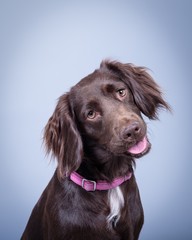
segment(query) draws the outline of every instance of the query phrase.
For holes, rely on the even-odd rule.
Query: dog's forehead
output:
[[[96,71],[79,81],[75,86],[71,88],[70,95],[71,102],[74,108],[78,111],[80,111],[80,109],[85,108],[88,106],[92,106],[94,104],[99,104],[103,105],[106,101],[111,93],[109,93],[109,92],[120,89],[125,87],[125,84],[121,79],[114,75],[109,73],[97,71]]]
[[[118,86],[123,86],[124,84],[120,79],[115,76],[111,74],[97,74],[93,73],[84,78],[79,82],[71,89],[72,91],[72,95],[81,97],[88,96],[95,96],[103,95],[104,91],[110,86],[116,88],[120,87]]]

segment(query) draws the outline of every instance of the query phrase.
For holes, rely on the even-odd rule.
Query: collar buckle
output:
[[[97,183],[94,181],[85,179],[84,177],[82,180],[81,187],[85,189],[85,190],[94,191],[96,190]],[[93,189],[90,189],[92,185]]]

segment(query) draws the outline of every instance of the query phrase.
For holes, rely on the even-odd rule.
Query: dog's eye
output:
[[[125,97],[126,95],[126,89],[120,89],[117,91],[119,96],[121,97]]]
[[[95,111],[91,110],[90,110],[87,115],[87,118],[90,119],[94,119],[97,115],[97,113]]]

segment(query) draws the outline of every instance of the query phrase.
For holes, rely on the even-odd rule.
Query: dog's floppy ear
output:
[[[60,97],[57,105],[53,114],[50,118],[45,128],[44,135],[44,142],[47,150],[47,154],[51,152],[53,156],[57,158],[58,162],[57,172],[59,180],[67,176],[73,171],[77,170],[81,163],[83,151],[83,149],[81,137],[76,125],[75,120],[73,120],[69,102],[69,98],[68,93]]]
[[[123,64],[119,62],[115,62],[105,61],[101,63],[101,67],[106,67],[111,71],[112,71],[123,81],[124,81],[129,88],[133,95],[133,96],[135,103],[142,113],[148,117],[150,119],[156,119],[158,118],[157,113],[158,108],[164,108],[168,110],[170,110],[170,108],[168,104],[164,101],[160,88],[157,84],[148,73],[146,69],[147,68],[134,66],[133,64]]]

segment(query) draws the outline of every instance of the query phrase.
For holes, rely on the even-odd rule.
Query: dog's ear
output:
[[[146,69],[147,68],[134,66],[133,64],[123,64],[119,62],[115,62],[105,61],[101,63],[101,68],[105,66],[106,67],[111,71],[117,75],[122,81],[126,83],[132,93],[135,103],[142,113],[148,117],[150,119],[156,119],[158,118],[157,114],[157,110],[160,108],[164,108],[168,110],[170,110],[170,109],[169,105],[165,102],[162,96],[162,93],[159,86],[157,84],[148,73]]]
[[[82,159],[83,149],[81,137],[76,125],[75,121],[73,118],[69,102],[69,98],[68,93],[60,97],[57,105],[53,114],[50,118],[45,128],[44,135],[44,142],[46,147],[47,153],[51,152],[53,156],[57,158],[58,162],[57,172],[59,180],[67,176],[72,172],[78,169],[81,163]]]

